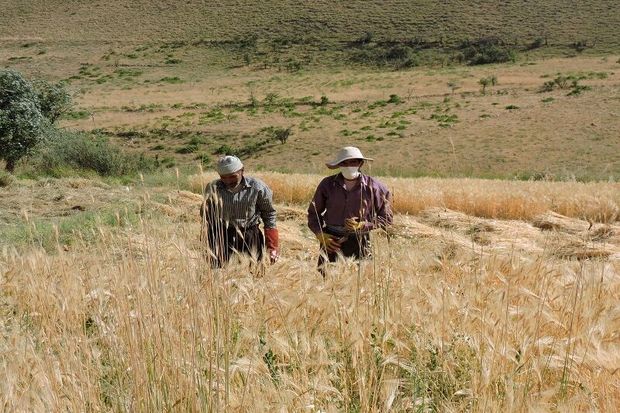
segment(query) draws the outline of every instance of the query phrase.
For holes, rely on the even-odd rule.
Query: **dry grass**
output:
[[[529,221],[548,211],[552,211],[565,216],[593,222],[612,223],[620,219],[620,183],[537,182],[468,179],[402,178],[380,178],[392,191],[394,199],[394,211],[403,214],[417,214],[426,209],[433,207],[441,207],[462,212],[469,215],[480,217]],[[318,175],[267,173],[259,173],[255,174],[269,184],[274,191],[276,201],[282,203],[307,205],[312,197],[317,184],[323,176]],[[189,184],[193,191],[199,193],[204,182],[215,178],[214,174],[189,176]]]
[[[284,258],[259,276],[245,261],[214,272],[205,267],[198,242],[197,195],[171,188],[132,188],[130,193],[138,203],[142,218],[125,228],[98,227],[97,237],[48,253],[36,247],[18,248],[5,245],[0,254],[0,375],[0,403],[6,411],[102,410],[107,411],[442,411],[616,411],[620,403],[619,299],[620,295],[620,228],[615,223],[594,225],[587,240],[583,221],[545,214],[535,222],[554,221],[553,231],[539,229],[524,221],[504,221],[437,208],[410,215],[397,214],[393,236],[388,240],[378,233],[374,238],[375,258],[360,267],[348,262],[333,265],[324,281],[315,270],[316,244],[304,228],[304,212],[299,203],[316,177],[293,176],[284,181],[277,173],[262,175],[290,205],[278,207]],[[99,198],[84,182],[55,181],[56,193]],[[591,248],[607,249],[612,254],[586,257],[566,254],[579,241]],[[575,190],[568,184],[545,183],[547,191],[555,187],[557,200]],[[446,181],[444,196],[470,182]],[[581,193],[606,193],[604,183],[595,188],[580,184]],[[421,189],[423,182],[441,187],[441,181],[413,180],[407,183]],[[536,196],[536,184],[522,183],[528,189]],[[509,199],[515,188],[507,187],[504,199]],[[392,180],[395,189],[406,180]],[[30,202],[37,207],[36,189]]]

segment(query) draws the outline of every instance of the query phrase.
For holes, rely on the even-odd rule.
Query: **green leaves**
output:
[[[10,173],[14,170],[16,162],[31,151],[41,138],[43,131],[56,121],[62,113],[70,108],[71,98],[61,85],[53,85],[44,81],[29,82],[18,72],[10,70],[1,70],[0,75],[0,159],[6,160],[6,168]]]

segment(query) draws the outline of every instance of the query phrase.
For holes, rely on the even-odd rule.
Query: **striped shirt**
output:
[[[209,183],[204,189],[204,201],[201,210],[201,216],[206,212],[206,219],[210,222],[222,222],[240,228],[249,228],[262,222],[265,228],[276,228],[276,212],[273,205],[271,189],[259,179],[244,176],[235,191],[228,190],[222,181],[218,179]]]

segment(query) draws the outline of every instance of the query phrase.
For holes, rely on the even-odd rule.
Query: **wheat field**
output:
[[[219,271],[204,266],[197,215],[200,186],[213,175],[176,176],[176,185],[119,187],[82,179],[47,180],[44,184],[23,181],[19,187],[0,188],[6,222],[20,221],[30,237],[26,244],[3,243],[0,258],[0,376],[0,405],[3,411],[355,411],[589,411],[614,412],[620,405],[620,277],[620,233],[617,184],[598,184],[421,179],[385,179],[395,195],[396,220],[390,234],[373,234],[374,257],[360,265],[347,261],[331,265],[324,280],[315,269],[317,246],[305,226],[305,204],[320,176],[258,174],[275,189],[283,258],[273,266],[255,265],[244,258]],[[109,224],[102,220],[88,231],[63,238],[64,209],[76,204],[93,211],[115,202],[119,207]],[[45,247],[37,242],[43,214],[53,215],[52,243]],[[65,197],[53,210],[44,196],[50,190]],[[13,195],[24,202],[15,206]]]

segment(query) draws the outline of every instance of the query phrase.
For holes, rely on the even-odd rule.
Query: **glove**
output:
[[[365,228],[365,221],[359,221],[359,218],[355,217],[356,218],[347,218],[345,221],[345,230],[349,231],[350,232],[356,232],[360,231]]]
[[[334,253],[340,250],[340,243],[336,240],[334,236],[327,234],[323,232],[318,232],[320,233],[315,234],[321,246],[329,253]]]
[[[277,228],[264,228],[264,233],[266,242],[266,246],[269,254],[270,263],[272,264],[278,261],[279,255],[279,234]]]

